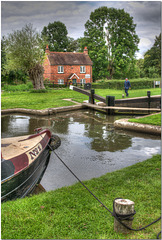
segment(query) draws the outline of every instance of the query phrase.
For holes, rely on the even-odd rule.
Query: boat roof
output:
[[[32,135],[28,135],[19,137],[5,138],[1,140],[1,146],[2,158],[5,160],[7,160],[22,154],[33,149],[42,139],[45,135],[47,133],[44,133],[44,134],[33,137],[35,138],[29,139],[27,138]]]

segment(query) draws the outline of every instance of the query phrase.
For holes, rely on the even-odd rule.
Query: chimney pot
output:
[[[84,48],[84,54],[87,55],[88,55],[88,50],[86,46]]]
[[[45,53],[46,52],[48,55],[50,52],[48,45],[46,45]]]

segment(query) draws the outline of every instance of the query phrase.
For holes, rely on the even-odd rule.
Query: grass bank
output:
[[[145,117],[140,118],[136,118],[135,120],[135,118],[127,120],[130,122],[134,122],[143,124],[147,124],[161,126],[161,113],[157,113],[159,114],[150,115]]]
[[[5,91],[1,94],[1,109],[21,108],[30,109],[42,110],[43,109],[59,107],[68,106],[74,105],[74,103],[63,100],[64,99],[69,98],[79,103],[81,103],[85,100],[89,100],[88,96],[82,94],[71,90],[69,89],[58,89],[56,90],[48,90],[48,92],[44,93],[35,93],[28,91],[24,92],[24,91],[11,92]],[[107,95],[115,96],[115,99],[121,99],[124,92],[123,90],[103,89],[97,89],[96,88],[95,93],[104,97]],[[148,90],[151,91],[151,95],[160,95],[161,93],[161,89],[159,88],[152,89],[132,90],[129,91],[129,97],[135,97],[146,96]]]
[[[129,234],[123,234],[114,232],[113,227],[114,220],[110,213],[86,191],[80,183],[74,185],[45,193],[27,198],[14,201],[9,201],[1,204],[1,235],[2,239],[155,239],[157,234],[160,230],[161,226],[160,221],[142,231],[135,232],[133,231]],[[158,218],[161,214],[161,158],[159,154],[150,159],[134,165],[105,175],[101,177],[84,182],[89,189],[112,211],[113,201],[116,197],[126,198],[135,202],[135,206],[136,214],[133,223],[133,228],[138,228],[146,225]]]

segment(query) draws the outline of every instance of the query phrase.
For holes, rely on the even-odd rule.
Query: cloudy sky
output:
[[[98,8],[102,6],[112,7],[118,9],[123,9],[132,16],[135,24],[137,24],[136,28],[136,32],[140,39],[139,47],[140,49],[139,53],[137,54],[137,58],[142,57],[145,52],[152,47],[154,43],[155,37],[159,35],[161,31],[161,1],[1,1],[1,36],[5,35],[15,30],[21,29],[24,25],[28,23],[32,23],[35,28],[40,32],[42,31],[43,27],[48,25],[49,22],[59,21],[63,22],[66,26],[68,31],[68,35],[76,39],[84,36],[85,24],[89,17],[91,12]]]

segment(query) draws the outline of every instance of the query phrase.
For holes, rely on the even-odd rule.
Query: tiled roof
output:
[[[50,52],[50,54],[48,56],[49,62],[50,60],[50,65],[92,65],[92,62],[89,56],[83,53],[64,52]]]

